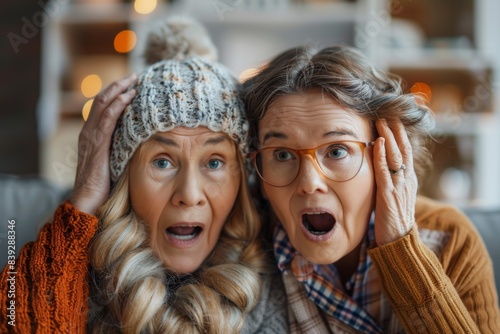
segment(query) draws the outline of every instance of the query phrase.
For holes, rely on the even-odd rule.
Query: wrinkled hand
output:
[[[136,90],[126,90],[136,81],[137,75],[133,74],[123,79],[112,83],[95,97],[89,116],[79,135],[78,150],[78,164],[74,187],[69,200],[80,211],[93,214],[98,206],[102,204],[109,194],[110,188],[110,164],[109,160],[112,135],[119,117],[127,105],[131,103],[136,94]]]
[[[384,120],[378,120],[375,125],[380,136],[376,141],[374,152],[374,166],[377,188],[375,214],[375,237],[377,245],[381,245],[395,241],[408,234],[415,224],[415,208],[418,183],[414,168],[412,150],[405,128],[400,121],[389,124]],[[406,169],[400,169],[403,163]],[[396,170],[398,174],[393,174]]]

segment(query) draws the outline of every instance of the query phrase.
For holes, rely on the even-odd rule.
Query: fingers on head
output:
[[[386,152],[386,148],[385,144],[386,140],[384,137],[379,137],[376,142],[374,149],[374,169],[377,176],[376,178],[377,186],[381,188],[386,188],[386,185],[391,184],[391,176],[389,172],[389,168],[387,160]]]
[[[376,163],[380,166],[379,175],[383,175],[389,190],[393,186],[399,188],[400,186],[409,187],[416,190],[418,186],[418,181],[414,169],[412,149],[405,127],[400,121],[396,121],[388,123],[384,120],[380,120],[376,122],[377,129],[380,135],[385,141],[385,145],[381,148],[386,150],[386,154],[385,161],[380,161]],[[405,167],[402,169],[403,163]],[[381,156],[379,159],[383,159]]]
[[[404,162],[407,168],[413,169],[413,162],[412,147],[408,137],[408,135],[404,126],[400,121],[398,121],[391,124],[391,128],[397,143],[398,143],[398,147],[401,154]]]
[[[125,78],[114,82],[108,86],[97,95],[94,99],[88,121],[92,121],[94,119],[99,118],[100,114],[105,110],[118,98],[123,95],[129,95],[132,90],[127,90],[135,81],[137,78],[135,74],[133,74]],[[130,103],[130,101],[127,102]]]
[[[393,129],[387,122],[385,119],[377,120],[376,124],[379,135],[385,139],[385,145],[386,163],[390,169],[394,170],[398,170],[404,162],[398,143],[399,136],[397,137]]]
[[[404,188],[407,181],[407,178],[405,174],[406,170],[401,170],[399,165],[398,169],[393,169],[389,164],[390,159],[386,156],[387,150],[387,140],[380,136],[376,141],[374,149],[374,169],[376,177],[375,178],[378,190],[390,195],[396,189]]]
[[[119,117],[128,104],[130,104],[136,93],[135,90],[129,90],[124,93],[117,96],[108,107],[105,108],[101,115],[100,120],[100,127],[102,127],[103,131],[109,130],[113,130]]]
[[[130,76],[108,86],[105,90],[98,94],[94,100],[90,114],[80,134],[80,142],[86,141],[106,146],[107,148],[118,119],[123,111],[132,101],[136,94],[136,89],[128,89],[135,79],[135,76]]]

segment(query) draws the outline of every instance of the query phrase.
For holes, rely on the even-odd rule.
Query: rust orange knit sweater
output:
[[[0,285],[0,304],[2,308],[0,315],[0,333],[67,333],[76,334],[85,332],[88,310],[88,301],[89,289],[86,281],[88,264],[88,245],[98,229],[98,218],[81,212],[68,203],[63,203],[55,212],[53,222],[45,225],[39,234],[36,242],[31,242],[23,247],[13,269],[8,265],[2,270]],[[12,287],[11,282],[15,282],[15,297],[11,298]],[[4,312],[11,305],[15,305],[15,311]]]

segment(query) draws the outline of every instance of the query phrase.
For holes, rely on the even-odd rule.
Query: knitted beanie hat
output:
[[[248,126],[245,116],[243,103],[239,97],[239,84],[227,68],[215,62],[215,48],[211,42],[205,29],[194,21],[183,19],[171,19],[155,34],[150,34],[145,54],[149,66],[140,74],[133,88],[137,90],[137,95],[121,116],[114,131],[110,157],[111,179],[116,182],[139,145],[158,132],[168,131],[179,126],[193,128],[204,126],[213,131],[225,133],[238,144],[242,153],[246,153]]]

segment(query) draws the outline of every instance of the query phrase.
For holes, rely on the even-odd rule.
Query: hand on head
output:
[[[389,123],[385,120],[376,120],[376,127],[380,136],[376,141],[373,157],[376,183],[377,187],[375,213],[375,238],[378,245],[382,245],[397,240],[407,234],[415,224],[415,208],[418,183],[414,168],[412,149],[406,130],[399,120]]]
[[[488,258],[479,237],[453,209],[425,199],[417,199],[417,176],[430,161],[430,154],[424,143],[433,127],[432,112],[413,95],[404,93],[398,78],[373,68],[361,54],[346,46],[332,46],[321,50],[305,47],[290,49],[275,57],[244,83],[244,96],[255,149],[251,156],[261,181],[260,188],[271,206],[275,219],[273,241],[275,255],[286,285],[294,304],[313,301],[329,324],[295,321],[300,330],[324,332],[326,327],[335,332],[332,319],[339,320],[356,329],[372,332],[386,332],[400,322],[406,332],[417,332],[413,318],[424,319],[420,324],[424,329],[437,328],[436,332],[478,332],[476,324],[488,332],[499,317],[491,265],[477,265],[477,258]],[[290,319],[305,319],[302,313],[291,311]],[[471,271],[476,270],[480,277],[473,283]],[[410,304],[426,307],[408,308]],[[450,264],[449,257],[458,259]],[[317,319],[316,314],[305,317]]]
[[[118,119],[126,107],[136,95],[136,91],[128,88],[138,79],[134,73],[111,84],[97,95],[92,106],[89,116],[79,135],[78,148],[78,164],[74,187],[69,201],[80,211],[93,214],[99,205],[108,197],[110,188],[110,178],[109,159],[112,135]]]
[[[150,332],[152,328],[165,332],[232,332],[241,328],[245,316],[255,305],[260,288],[259,272],[255,269],[261,262],[262,255],[253,249],[258,247],[259,220],[246,189],[243,156],[245,152],[248,125],[239,94],[239,83],[226,67],[209,59],[208,34],[202,34],[196,22],[172,19],[150,35],[145,53],[148,64],[138,76],[135,95],[123,92],[134,80],[128,79],[104,93],[81,135],[82,139],[90,138],[90,151],[80,163],[75,198],[93,199],[92,210],[103,200],[107,199],[96,214],[100,223],[100,231],[93,241],[89,256],[91,265],[98,278],[99,301],[107,317],[111,314],[117,324],[131,332]],[[113,322],[97,319],[97,328],[106,333]],[[211,307],[216,312],[207,312],[207,300]],[[119,121],[118,116],[129,102]],[[110,181],[113,190],[108,196]],[[112,95],[115,105],[108,100]]]
[[[253,153],[253,159],[258,158],[257,170],[262,180],[261,186],[275,213],[295,249],[315,263],[323,264],[335,262],[356,251],[367,233],[372,214],[375,210],[375,242],[381,245],[399,239],[408,233],[414,224],[417,184],[415,170],[425,165],[428,151],[422,143],[433,125],[428,108],[417,103],[411,95],[403,94],[399,81],[387,74],[374,69],[362,55],[349,47],[334,46],[319,50],[301,47],[288,50],[272,60],[255,75],[244,83],[244,97],[251,124],[251,135],[259,145],[259,153]],[[363,147],[350,148],[345,141],[356,142]],[[381,119],[399,120],[387,123]],[[303,212],[316,213],[305,216]],[[330,149],[332,141],[337,143]],[[319,147],[329,149],[321,151]]]

